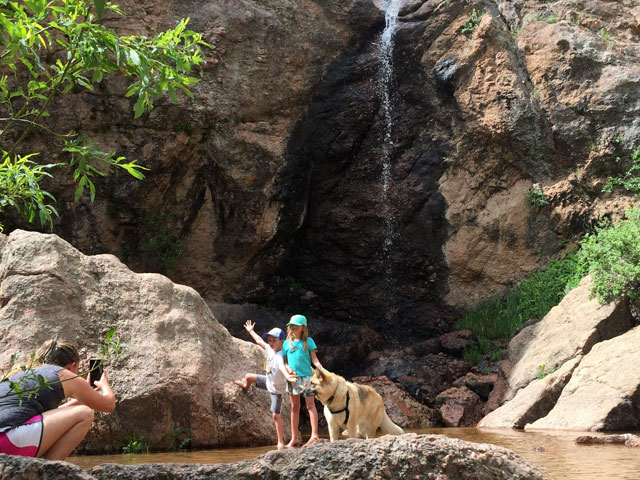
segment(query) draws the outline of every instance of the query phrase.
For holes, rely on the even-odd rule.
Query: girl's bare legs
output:
[[[300,394],[295,395],[290,393],[290,402],[291,438],[289,444],[287,444],[287,448],[294,448],[300,444],[301,440],[299,436],[298,426],[299,424],[300,402]]]
[[[257,383],[257,375],[255,374],[247,373],[244,378],[243,380],[235,380],[234,383],[242,388],[246,391],[254,384]]]
[[[52,460],[64,460],[85,437],[93,422],[94,414],[92,409],[84,405],[76,405],[47,411],[42,414],[43,420],[43,432],[38,457],[43,457]]]
[[[283,424],[282,420],[281,415],[276,413],[272,413],[272,417],[273,417],[277,434],[277,449],[279,450],[285,448],[284,442],[283,431]]]
[[[318,443],[319,438],[318,431],[318,414],[315,403],[315,396],[310,396],[305,398],[305,402],[309,415],[311,427],[311,435],[305,446],[309,446]]]

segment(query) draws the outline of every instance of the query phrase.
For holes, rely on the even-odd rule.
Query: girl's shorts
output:
[[[41,415],[37,415],[28,420],[25,424],[15,427],[7,431],[0,433],[0,453],[12,455],[31,457],[36,457],[39,449],[42,438],[43,427]]]
[[[296,382],[287,382],[287,392],[294,395],[301,395],[304,397],[309,397],[316,396],[312,389],[310,380],[313,376],[298,376]]]

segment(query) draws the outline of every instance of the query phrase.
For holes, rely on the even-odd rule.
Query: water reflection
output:
[[[444,428],[412,431],[418,433],[439,434],[454,438],[480,443],[490,443],[511,449],[535,466],[550,480],[600,480],[604,479],[627,480],[640,480],[640,449],[628,448],[622,445],[575,445],[575,438],[583,434],[578,432],[527,432],[504,430],[480,430],[471,428],[461,429]],[[103,463],[137,464],[144,463],[229,463],[257,457],[273,449],[272,447],[225,449],[139,455],[70,456],[69,461],[85,469]]]

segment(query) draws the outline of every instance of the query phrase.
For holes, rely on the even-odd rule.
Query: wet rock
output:
[[[368,385],[374,388],[383,398],[386,410],[392,421],[399,426],[405,429],[419,429],[432,427],[436,417],[435,410],[428,407],[417,402],[402,389],[397,385],[386,377],[382,376],[378,377],[354,377],[351,381],[361,384]]]
[[[465,376],[460,378],[453,383],[453,386],[458,387],[466,387],[478,395],[483,401],[487,400],[492,390],[497,379],[497,374],[494,373],[490,374],[478,374],[473,372],[469,372]]]
[[[447,427],[468,427],[476,425],[483,415],[483,405],[479,397],[473,392],[465,387],[453,387],[441,393],[436,398],[436,402],[441,405],[439,409],[443,424]]]
[[[471,330],[461,330],[457,331],[451,332],[442,335],[438,338],[442,349],[445,352],[462,358],[462,354],[465,348],[469,347],[474,342],[475,336]]]
[[[127,442],[126,437],[133,434],[145,436],[153,449],[166,449],[172,432],[182,427],[190,438],[192,447],[274,444],[275,436],[267,392],[253,389],[248,394],[231,382],[248,372],[259,372],[265,359],[263,351],[254,344],[233,338],[216,319],[200,296],[192,288],[176,284],[160,274],[135,274],[112,255],[86,256],[57,236],[17,230],[0,239],[0,292],[2,299],[0,314],[0,363],[7,364],[10,355],[19,352],[32,352],[45,340],[56,337],[76,344],[85,355],[98,354],[107,330],[115,327],[117,337],[130,346],[123,357],[105,366],[118,402],[112,414],[99,414],[82,447],[87,452],[109,451],[118,453]]]
[[[316,445],[305,449],[270,452],[258,458],[235,463],[214,465],[158,464],[131,465],[105,464],[94,467],[85,473],[77,467],[61,462],[50,462],[29,458],[0,455],[0,464],[4,469],[11,468],[12,480],[32,480],[37,473],[39,478],[48,479],[60,478],[57,472],[68,472],[60,465],[69,465],[70,475],[63,478],[83,480],[155,480],[181,478],[196,480],[271,479],[275,480],[297,478],[316,479],[343,478],[368,480],[372,478],[431,478],[441,480],[456,480],[464,478],[472,478],[478,480],[545,480],[540,472],[510,450],[497,446],[467,442],[442,436],[408,434],[399,436],[387,436],[369,440],[354,439]]]
[[[581,436],[576,439],[576,443],[589,445],[594,444],[623,444],[628,447],[636,448],[640,447],[640,437],[632,434],[614,434],[616,435],[592,436]]]

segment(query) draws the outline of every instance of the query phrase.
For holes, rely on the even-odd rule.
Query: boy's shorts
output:
[[[304,397],[311,397],[316,396],[312,389],[310,379],[311,381],[312,376],[298,376],[296,382],[287,382],[287,390],[290,394],[297,395],[301,395]]]
[[[272,413],[279,414],[281,413],[282,395],[277,393],[269,392],[271,397],[271,403],[270,410]],[[256,387],[267,390],[266,383],[266,375],[256,375],[257,379]]]
[[[42,438],[43,427],[41,414],[30,419],[22,425],[13,428],[7,431],[0,433],[0,453],[12,455],[31,457],[36,457],[39,449]]]

